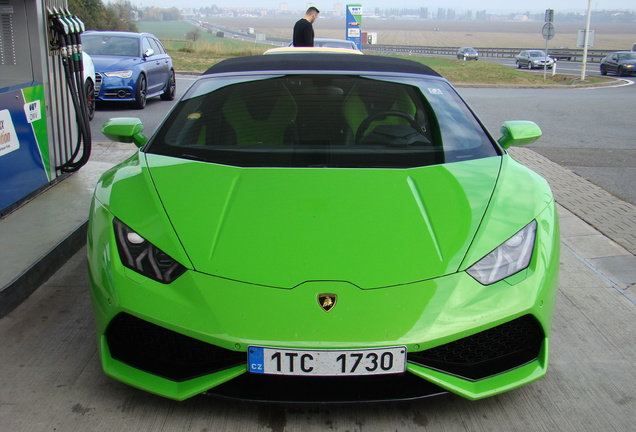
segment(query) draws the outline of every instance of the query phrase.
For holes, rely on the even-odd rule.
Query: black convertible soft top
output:
[[[234,72],[296,70],[301,71],[308,70],[361,71],[406,73],[436,76],[441,76],[428,66],[414,61],[389,57],[350,54],[308,53],[287,53],[285,54],[274,54],[251,56],[228,59],[218,63],[209,68],[204,74],[210,74]]]

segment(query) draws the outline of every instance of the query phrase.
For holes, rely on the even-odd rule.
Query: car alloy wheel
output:
[[[91,80],[87,80],[85,84],[86,103],[89,120],[93,119],[95,115],[95,110],[96,104],[94,92],[95,91],[93,82]]]
[[[176,91],[176,81],[175,74],[173,70],[171,70],[169,74],[169,76],[166,89],[164,93],[160,96],[161,99],[166,101],[170,101],[175,99]]]
[[[532,62],[528,62],[527,67],[530,71],[533,67],[532,66]]]
[[[601,65],[600,70],[601,75],[607,75],[607,71],[605,67]]]
[[[618,77],[622,77],[624,75],[624,71],[622,67],[623,66],[619,66],[617,70],[617,75]]]
[[[135,98],[135,102],[133,103],[133,107],[137,109],[144,109],[146,105],[147,97],[147,84],[146,79],[144,74],[140,74],[137,84],[136,94]]]

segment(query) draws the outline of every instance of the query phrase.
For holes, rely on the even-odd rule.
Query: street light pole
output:
[[[582,64],[581,79],[582,81],[585,80],[586,72],[587,57],[590,28],[591,14],[592,0],[588,0],[588,5],[587,20],[585,33],[584,40],[584,51]]]

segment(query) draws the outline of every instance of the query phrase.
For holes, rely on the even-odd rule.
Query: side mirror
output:
[[[146,50],[143,55],[144,55],[144,58],[146,58],[154,55],[155,53],[153,49],[150,48]]]
[[[538,125],[530,121],[505,121],[500,129],[502,137],[498,139],[498,143],[505,149],[506,149],[512,146],[521,146],[530,144],[534,142],[542,136],[542,132]]]
[[[145,145],[149,138],[142,134],[144,127],[139,118],[112,118],[106,122],[102,128],[102,133],[108,138],[113,141],[127,143],[133,143],[138,147]]]

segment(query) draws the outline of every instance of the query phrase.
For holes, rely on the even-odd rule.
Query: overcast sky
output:
[[[447,1],[434,0],[430,2],[423,0],[402,0],[397,3],[387,0],[345,1],[321,0],[309,2],[304,0],[289,0],[285,2],[291,10],[303,10],[309,5],[314,5],[321,10],[334,10],[334,4],[360,3],[369,11],[377,7],[384,9],[393,7],[406,8],[412,8],[427,7],[431,10],[436,10],[440,7],[461,10],[486,10],[495,12],[504,11],[542,11],[549,8],[563,12],[575,10],[580,11],[587,11],[588,5],[588,0],[540,0],[532,2],[530,6],[516,6],[509,0],[453,0]],[[131,0],[132,3],[138,6],[177,7],[181,8],[186,7],[200,8],[215,4],[222,7],[264,7],[268,9],[277,9],[279,4],[284,2],[273,0],[139,0]],[[592,10],[636,10],[636,2],[632,0],[592,0]]]

